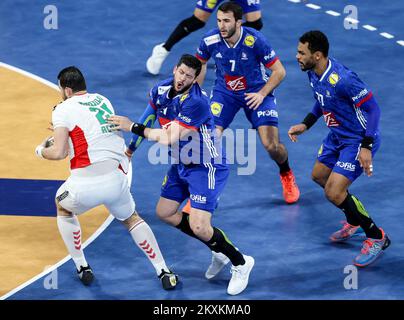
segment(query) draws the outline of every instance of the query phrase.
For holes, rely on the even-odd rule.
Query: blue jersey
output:
[[[211,111],[208,98],[205,92],[203,92],[197,83],[193,85],[188,93],[183,94],[179,94],[173,97],[169,95],[173,82],[173,78],[168,79],[160,82],[150,91],[150,105],[155,109],[159,123],[163,127],[167,128],[173,120],[181,126],[191,130],[190,134],[180,140],[178,144],[171,146],[171,156],[183,164],[199,164],[208,163],[225,164],[226,162],[224,153],[221,148],[220,139],[216,138],[214,120]]]
[[[260,0],[233,0],[233,1],[241,6],[244,14],[247,13],[261,10],[260,4]],[[212,13],[216,7],[218,7],[224,0],[198,0],[196,6],[196,8],[200,9],[207,12]]]
[[[317,106],[321,109],[326,124],[332,132],[342,139],[362,139],[365,135],[367,124],[367,115],[366,111],[361,109],[361,105],[372,99],[372,91],[359,79],[358,75],[334,59],[329,58],[327,70],[320,77],[313,71],[308,72],[309,81],[314,93],[314,96],[317,102]],[[377,127],[375,133],[375,137],[379,136]]]
[[[241,33],[239,41],[232,47],[221,37],[219,29],[217,28],[210,31],[205,35],[201,42],[196,55],[200,60],[205,61],[212,57],[215,61],[216,67],[216,73],[215,90],[234,93],[242,96],[246,92],[255,92],[260,90],[266,83],[268,79],[268,75],[265,68],[271,67],[278,59],[277,55],[263,35],[258,31],[254,29],[246,27],[241,27]]]

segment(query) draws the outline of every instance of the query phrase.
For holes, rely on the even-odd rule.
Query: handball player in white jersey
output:
[[[107,119],[114,114],[114,109],[109,100],[100,94],[87,93],[85,79],[78,68],[72,66],[64,69],[58,74],[58,83],[64,101],[55,107],[52,114],[53,138],[47,139],[36,148],[36,153],[39,157],[50,160],[60,160],[69,156],[70,162],[71,175],[56,192],[57,222],[59,230],[67,248],[76,266],[78,275],[83,284],[88,285],[94,280],[93,272],[85,258],[81,241],[81,229],[77,216],[99,205],[103,204],[115,218],[121,221],[127,228],[136,244],[144,253],[152,264],[165,290],[176,288],[178,277],[169,270],[160,251],[157,241],[150,227],[137,213],[126,175],[129,162],[124,152],[125,144],[123,137],[119,132],[111,132]]]

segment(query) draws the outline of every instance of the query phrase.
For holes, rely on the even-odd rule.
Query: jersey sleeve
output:
[[[195,56],[200,60],[204,62],[208,61],[209,60],[211,56],[207,45],[205,41],[205,36],[201,41],[199,47],[197,48]]]
[[[149,95],[149,105],[153,108],[155,112],[157,111],[156,102],[158,98],[158,86],[155,86],[150,90]]]
[[[270,68],[275,62],[279,60],[279,58],[274,50],[271,46],[268,41],[264,36],[262,36],[258,37],[259,41],[257,41],[257,53],[258,61],[262,63],[266,68]]]
[[[370,100],[373,96],[371,90],[361,81],[356,73],[352,72],[347,75],[347,76],[341,83],[339,86],[339,93],[352,103],[356,107],[360,107],[366,102]]]
[[[68,128],[70,131],[71,129],[68,115],[66,111],[65,105],[59,105],[54,108],[54,109],[52,113],[52,125],[55,130],[58,127],[63,127]]]
[[[178,115],[175,120],[177,122],[183,127],[197,131],[200,127],[202,125],[206,122],[209,116],[209,105],[201,101],[192,101],[187,103],[183,107],[181,111]]]

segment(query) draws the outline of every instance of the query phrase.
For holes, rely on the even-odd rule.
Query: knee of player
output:
[[[278,153],[279,149],[279,144],[277,142],[273,142],[267,141],[269,142],[264,142],[263,145],[266,151],[271,154],[275,154]]]
[[[331,202],[337,205],[341,203],[346,195],[345,193],[339,191],[329,184],[327,184],[324,189],[324,192],[327,199]]]
[[[197,237],[198,236],[203,236],[208,232],[208,228],[209,226],[205,224],[201,221],[196,221],[198,222],[191,222],[190,225],[191,229]]]
[[[323,177],[320,177],[313,172],[312,171],[311,177],[312,181],[313,181],[323,187],[324,187],[324,182],[322,178]]]
[[[72,217],[73,215],[73,213],[69,211],[62,207],[57,199],[55,199],[55,202],[57,210],[57,216],[68,217]]]

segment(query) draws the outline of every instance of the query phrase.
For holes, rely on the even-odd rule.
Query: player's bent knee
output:
[[[273,142],[264,142],[263,145],[266,151],[272,155],[274,155],[278,153],[280,148],[278,147],[280,146],[279,143]]]
[[[135,211],[130,217],[123,221],[121,222],[129,229],[130,229],[137,223],[143,219],[138,215],[139,214]]]
[[[332,185],[333,184],[326,184],[325,189],[324,187],[324,192],[327,199],[334,204],[339,205],[344,199],[346,195],[346,194],[335,189]]]

